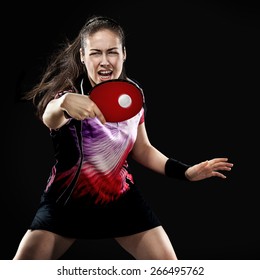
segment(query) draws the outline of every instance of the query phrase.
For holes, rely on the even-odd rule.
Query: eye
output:
[[[118,55],[118,52],[116,51],[109,51],[108,54],[111,55]]]
[[[101,54],[101,52],[92,52],[88,55],[93,56],[97,56]]]

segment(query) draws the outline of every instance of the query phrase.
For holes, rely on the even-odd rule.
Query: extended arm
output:
[[[220,171],[230,171],[234,164],[228,162],[228,158],[222,157],[204,161],[200,163],[191,166],[178,161],[174,159],[169,158],[153,146],[150,142],[147,135],[146,130],[144,122],[143,124],[139,125],[137,138],[131,154],[134,160],[146,167],[160,174],[179,179],[186,179],[190,181],[197,181],[205,179],[211,177],[219,177],[224,179],[227,177]],[[183,172],[184,174],[179,173]]]

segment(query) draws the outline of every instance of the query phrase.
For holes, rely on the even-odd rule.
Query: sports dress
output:
[[[116,123],[108,122],[102,124],[98,118],[91,118],[80,121],[70,118],[64,126],[56,130],[50,130],[50,135],[53,141],[55,161],[45,187],[36,213],[30,226],[32,230],[40,229],[50,231],[63,236],[79,239],[93,239],[119,237],[133,234],[153,228],[161,224],[148,203],[143,197],[130,170],[127,159],[136,140],[138,126],[144,122],[144,106],[135,116],[125,121]]]

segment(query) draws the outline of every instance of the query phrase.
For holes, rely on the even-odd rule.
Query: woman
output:
[[[127,159],[130,155],[134,160],[153,171],[171,177],[191,181],[201,180],[214,176],[222,178],[227,178],[221,171],[230,171],[233,165],[227,158],[216,158],[190,166],[168,157],[151,145],[148,138],[145,127],[145,111],[143,106],[137,114],[131,118],[121,122],[107,122],[101,111],[93,101],[89,98],[88,93],[95,85],[114,79],[121,79],[138,84],[127,77],[124,68],[124,62],[126,58],[125,36],[121,26],[112,19],[100,16],[93,16],[85,24],[74,41],[68,44],[52,59],[41,80],[25,97],[32,100],[36,106],[38,116],[49,129],[54,145],[56,162],[52,169],[42,196],[40,204],[35,216],[28,230],[25,234],[13,259],[59,259],[73,243],[77,238],[114,238],[128,252],[136,259],[177,259],[174,249],[159,220],[140,193],[128,165]]]

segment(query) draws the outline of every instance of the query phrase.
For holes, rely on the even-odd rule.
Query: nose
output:
[[[104,55],[106,54],[102,55],[102,58],[100,64],[102,66],[108,66],[109,64],[109,62],[106,55]]]

